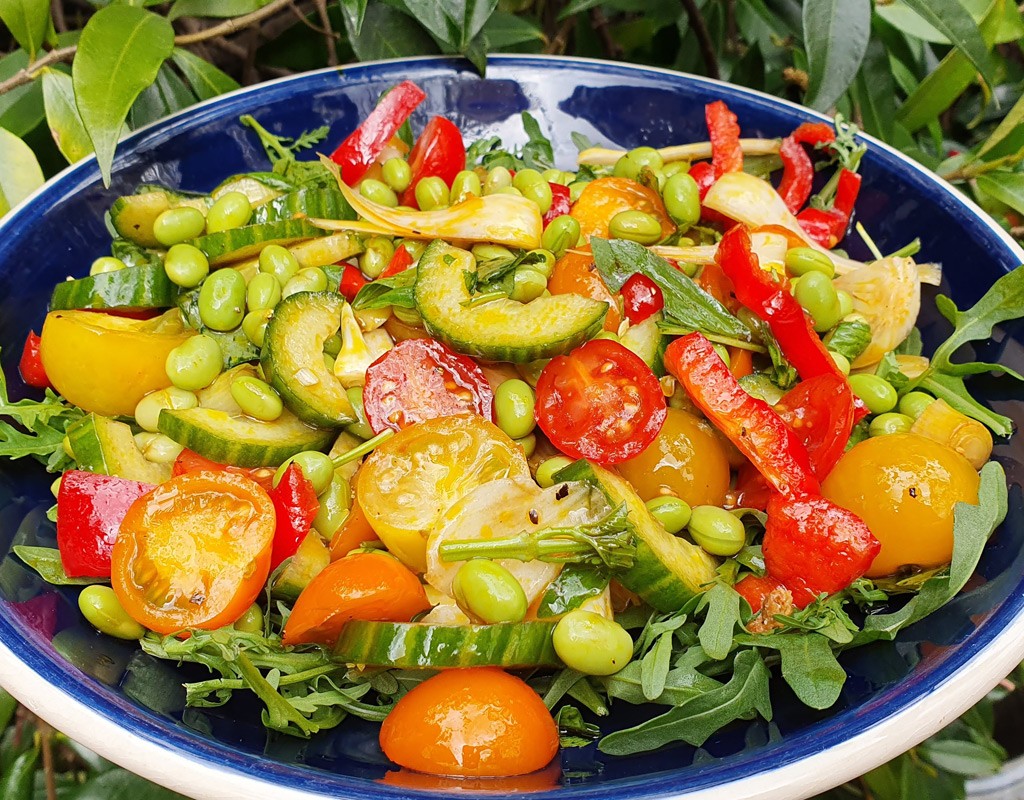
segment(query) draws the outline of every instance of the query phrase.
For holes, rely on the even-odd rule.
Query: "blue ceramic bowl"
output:
[[[231,173],[267,168],[264,155],[253,134],[236,122],[240,114],[253,113],[269,129],[291,135],[325,122],[332,126],[328,142],[338,142],[369,112],[382,90],[408,77],[427,89],[428,99],[414,116],[414,128],[436,113],[450,116],[471,139],[488,133],[523,143],[519,112],[529,110],[554,137],[558,164],[572,169],[576,157],[568,133],[578,131],[600,144],[663,146],[706,138],[703,109],[708,101],[723,98],[737,114],[745,136],[782,136],[813,114],[797,106],[721,83],[658,70],[576,59],[495,57],[484,81],[463,62],[433,58],[325,70],[239,91],[193,108],[130,136],[119,146],[111,188],[104,188],[92,158],[67,170],[4,219],[0,232],[0,341],[6,374],[11,377],[27,330],[40,327],[52,285],[67,275],[81,276],[110,242],[102,217],[113,199],[144,181],[206,191]],[[1012,484],[1009,518],[991,542],[968,591],[890,644],[877,644],[848,653],[842,660],[850,678],[834,709],[813,713],[793,699],[778,680],[772,723],[734,723],[698,750],[682,746],[634,758],[605,758],[591,749],[564,752],[564,768],[575,775],[537,797],[582,798],[720,797],[725,783],[730,797],[798,798],[824,790],[888,760],[949,722],[971,705],[1024,657],[1024,514],[1021,491],[1023,443],[1019,440],[995,448]],[[376,727],[356,720],[308,742],[264,734],[255,705],[234,701],[223,709],[184,709],[180,674],[90,630],[77,613],[74,590],[53,590],[11,556],[0,563],[0,682],[42,717],[107,757],[145,776],[197,798],[411,798],[431,795],[380,781],[390,768],[376,745]],[[1024,253],[978,209],[951,188],[889,148],[872,140],[862,166],[864,184],[857,215],[885,252],[920,236],[923,259],[943,262],[946,290],[963,306],[972,303],[999,275],[1024,261]],[[45,519],[51,477],[25,459],[0,466],[0,554],[15,544],[53,544],[54,529]],[[1022,326],[1015,323],[979,349],[979,356],[1024,368]],[[973,385],[987,403],[1020,423],[1024,410],[1006,381],[982,378]],[[926,296],[921,328],[932,348],[948,329]],[[636,720],[637,710],[621,705],[604,728]],[[850,239],[853,256],[866,256],[855,236]]]

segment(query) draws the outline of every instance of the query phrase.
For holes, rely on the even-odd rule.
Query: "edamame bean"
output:
[[[935,398],[925,392],[915,391],[911,391],[899,399],[898,406],[899,412],[915,420],[921,415],[928,406],[935,401]]]
[[[536,204],[541,214],[546,214],[550,208],[553,201],[553,194],[550,185],[541,179],[536,182],[529,183],[519,190],[525,198],[530,200]]]
[[[485,263],[489,263],[489,266],[497,267],[505,265],[515,260],[515,255],[507,248],[499,245],[481,244],[472,246],[471,251],[478,266]]]
[[[233,623],[233,627],[236,631],[248,633],[261,633],[264,629],[264,615],[260,606],[254,603]]]
[[[226,193],[217,199],[207,212],[206,225],[208,233],[215,233],[240,227],[247,224],[252,214],[252,206],[247,196],[241,192],[234,191]]]
[[[246,292],[246,305],[250,311],[256,311],[274,308],[282,298],[282,286],[275,276],[269,273],[257,273],[249,282]]]
[[[330,541],[344,522],[348,515],[350,500],[350,487],[348,481],[339,475],[335,474],[326,490],[319,495],[319,508],[312,524],[315,529],[329,541]]]
[[[837,295],[840,311],[840,319],[844,319],[854,312],[854,301],[852,295],[848,292],[844,290],[837,290]]]
[[[512,292],[510,298],[519,302],[528,303],[540,296],[547,289],[547,277],[539,271],[529,267],[520,267],[515,270]]]
[[[627,178],[631,180],[636,180],[642,167],[627,153],[620,157],[616,162],[613,168],[613,176],[618,177]]]
[[[668,178],[676,174],[684,173],[688,173],[690,168],[689,162],[685,161],[674,161],[663,164],[662,173]]]
[[[413,262],[417,262],[420,258],[426,247],[426,243],[422,240],[410,239],[402,239],[396,243],[396,249],[400,246],[405,248],[412,258]]]
[[[371,178],[364,178],[359,185],[359,191],[361,195],[368,200],[377,204],[391,208],[397,207],[398,203],[398,198],[394,190],[388,185],[382,181]]]
[[[334,477],[335,468],[331,458],[327,455],[318,451],[309,450],[300,452],[291,458],[290,462],[295,464],[301,469],[304,476],[312,485],[315,492],[319,495],[327,489]]]
[[[408,326],[415,327],[422,327],[422,318],[418,311],[414,308],[406,308],[396,305],[392,307],[392,314],[398,321]]]
[[[836,291],[831,279],[821,271],[810,271],[801,276],[794,291],[794,296],[799,303],[810,315],[814,323],[814,329],[819,332],[828,331],[840,321],[840,310]]]
[[[695,225],[699,221],[701,212],[700,193],[697,183],[688,173],[680,172],[668,176],[661,192],[667,212],[683,231]]]
[[[645,505],[655,519],[671,534],[677,534],[687,527],[691,516],[691,509],[688,503],[680,498],[667,495],[650,499]]]
[[[464,563],[455,574],[452,585],[454,597],[462,609],[487,624],[522,622],[528,607],[526,595],[520,583],[510,571],[497,562],[487,559],[474,559]]]
[[[573,463],[573,460],[563,456],[556,456],[543,461],[537,468],[535,478],[538,484],[543,488],[547,488],[554,485],[554,475],[561,470]]]
[[[501,166],[497,166],[489,170],[483,186],[483,194],[487,195],[496,193],[504,189],[512,186],[512,176],[509,170]]]
[[[535,452],[537,439],[535,433],[531,433],[528,435],[515,440],[518,445],[522,448],[524,455],[527,459],[531,458]]]
[[[835,268],[831,258],[824,253],[809,247],[795,247],[787,250],[784,259],[785,266],[791,275],[802,276],[810,272],[819,272],[831,279],[835,273]]]
[[[844,375],[849,375],[852,366],[846,356],[839,352],[828,350],[830,356],[837,367]]]
[[[875,417],[870,421],[868,432],[870,437],[876,437],[909,432],[911,427],[914,423],[914,419],[905,414],[892,412],[886,412]]]
[[[406,190],[411,183],[412,175],[411,167],[406,160],[400,157],[392,157],[385,161],[382,167],[382,176],[388,187],[395,192],[402,192]]]
[[[896,390],[889,382],[878,376],[871,374],[856,374],[850,376],[848,380],[853,393],[859,397],[873,414],[881,414],[892,411],[897,406],[898,398]]]
[[[566,614],[557,624],[553,633],[553,644],[557,655],[570,668],[587,675],[605,676],[614,674],[623,668],[632,659],[633,641],[629,633],[621,625],[597,613],[579,609],[574,609]]]
[[[336,333],[324,340],[323,351],[324,353],[333,357],[336,358],[340,352],[341,348],[343,344],[343,340],[340,334]]]
[[[167,388],[149,393],[142,398],[137,405],[134,413],[136,421],[144,431],[157,432],[160,412],[166,409],[180,410],[198,407],[199,401],[194,392],[172,386]]]
[[[204,281],[200,290],[198,301],[199,315],[204,325],[216,331],[228,331],[238,327],[245,316],[246,292],[246,284],[242,274],[232,268],[224,268],[214,272]]]
[[[609,222],[609,231],[612,237],[634,241],[645,245],[657,243],[662,237],[662,228],[658,220],[651,215],[638,210],[629,210],[616,213]]]
[[[589,183],[589,181],[573,181],[568,186],[570,193],[570,203],[576,203],[583,191]]]
[[[196,391],[210,385],[222,371],[223,357],[220,347],[216,341],[210,337],[202,334],[196,334],[169,352],[165,362],[165,370],[171,383],[178,388],[191,391]]]
[[[367,239],[364,245],[364,251],[359,258],[360,271],[368,278],[372,280],[377,278],[389,264],[395,253],[395,247],[391,240],[383,237],[374,236]]]
[[[299,292],[317,292],[326,290],[328,286],[326,274],[320,267],[302,268],[298,273],[286,282],[282,289],[282,296],[286,297]]]
[[[157,464],[173,464],[184,448],[165,434],[146,434],[151,437],[140,449],[144,458],[148,461]]]
[[[133,439],[136,447],[142,453],[159,434],[155,432],[146,431],[142,431],[133,435]]]
[[[158,215],[153,224],[153,235],[161,245],[168,246],[194,238],[202,233],[207,222],[203,214],[198,209],[187,207],[170,208]]]
[[[543,248],[528,251],[524,260],[525,264],[544,275],[546,279],[550,279],[552,273],[557,259],[551,251]]]
[[[692,540],[712,555],[726,556],[734,555],[742,549],[746,541],[745,527],[740,519],[735,515],[721,507],[709,505],[693,507],[687,528]]]
[[[258,347],[262,347],[265,337],[266,330],[270,320],[273,315],[273,309],[261,309],[261,310],[249,312],[243,319],[241,327],[248,340]]]
[[[513,179],[512,185],[521,191],[528,186],[537,183],[546,183],[541,174],[538,170],[530,168],[525,168],[517,171]]]
[[[570,215],[566,214],[553,218],[544,230],[541,242],[543,247],[553,253],[557,259],[562,257],[567,250],[574,247],[579,239],[581,229],[578,221]]]
[[[646,167],[656,170],[660,170],[664,164],[663,158],[659,151],[652,147],[646,146],[641,146],[628,151],[627,155],[641,168]]]
[[[145,635],[146,629],[131,617],[121,605],[112,588],[105,585],[94,584],[85,587],[79,594],[78,603],[81,612],[88,622],[101,632],[114,637],[127,640],[137,640]]]
[[[573,176],[569,173],[555,168],[551,168],[542,172],[541,175],[544,180],[550,183],[554,183],[566,186]]]
[[[453,180],[450,192],[450,199],[452,204],[459,203],[473,196],[480,196],[483,192],[483,188],[479,177],[475,171],[471,170],[464,170],[457,173]]]
[[[522,379],[510,379],[502,382],[495,391],[494,402],[495,413],[498,425],[510,438],[519,439],[528,435],[534,430],[536,424],[535,413],[535,397],[533,389]]]
[[[186,288],[193,288],[199,285],[209,274],[209,262],[203,251],[193,245],[185,243],[179,243],[170,247],[164,259],[164,268],[170,280],[177,285]]]
[[[415,186],[415,195],[418,206],[421,210],[426,211],[441,209],[447,207],[450,202],[450,194],[449,189],[442,178],[434,176],[421,179]]]
[[[121,259],[111,256],[104,256],[96,259],[91,263],[89,274],[92,276],[116,271],[126,268],[127,265]]]
[[[245,414],[256,419],[264,421],[272,421],[278,419],[283,412],[283,403],[277,392],[267,383],[252,376],[242,376],[231,382],[230,391],[232,397]]]
[[[259,271],[274,275],[283,286],[290,279],[299,272],[300,266],[294,254],[282,246],[275,244],[266,245],[261,251],[259,258]]]
[[[359,386],[355,386],[346,390],[346,394],[352,406],[357,418],[357,421],[346,426],[346,431],[365,440],[372,438],[374,434],[367,421],[363,403],[363,387]]]

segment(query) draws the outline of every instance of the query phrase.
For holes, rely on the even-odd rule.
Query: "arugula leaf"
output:
[[[58,549],[46,547],[22,545],[14,545],[13,551],[25,564],[37,572],[42,579],[51,585],[76,585],[81,586],[102,583],[109,583],[109,579],[99,578],[71,578],[65,573]]]
[[[844,670],[837,660],[828,638],[818,633],[805,633],[801,632],[764,635],[743,634],[736,637],[736,643],[778,650],[781,658],[781,670],[783,677],[803,703],[814,709],[830,708],[837,700],[847,677]]]
[[[638,272],[653,280],[663,292],[665,313],[683,326],[706,333],[732,337],[746,341],[752,339],[750,329],[734,316],[716,299],[706,292],[682,272],[638,243],[626,240],[606,240],[592,237],[590,241],[597,270],[611,292],[618,292],[629,277]]]
[[[717,583],[702,595],[702,605],[706,605],[707,613],[698,633],[700,644],[709,658],[720,661],[727,657],[733,646],[733,634],[736,626],[740,621],[740,596],[732,587]]]
[[[272,165],[272,170],[299,186],[334,186],[334,179],[318,160],[301,162],[296,159],[296,153],[310,148],[326,138],[330,127],[325,125],[302,133],[297,137],[278,136],[268,131],[250,115],[242,115],[238,120],[244,125],[253,129],[256,133]]]
[[[664,691],[671,664],[673,637],[672,632],[665,632],[658,637],[655,644],[645,655],[641,661],[641,688],[644,696],[649,702],[661,696]]]
[[[1013,433],[1013,423],[1011,419],[987,408],[974,399],[967,389],[961,377],[932,371],[919,380],[917,385],[937,398],[945,400],[952,408],[986,425],[999,436],[1008,437]]]
[[[404,308],[415,308],[415,293],[416,269],[409,269],[388,278],[380,278],[368,283],[361,288],[353,301],[352,306],[356,310],[381,308],[391,306],[398,306]]]
[[[47,389],[42,401],[23,399],[14,403],[10,402],[6,377],[0,368],[0,456],[15,459],[30,456],[44,464],[50,472],[62,471],[73,463],[64,450],[63,445],[66,430],[69,425],[83,416],[83,411],[66,403],[51,390]],[[3,422],[4,417],[17,424]]]
[[[527,112],[523,111],[521,115],[522,124],[528,138],[527,143],[519,149],[504,149],[501,137],[494,136],[474,141],[467,149],[466,162],[468,166],[479,164],[488,169],[501,166],[511,170],[530,168],[542,171],[554,167],[553,148],[550,141],[543,133],[537,120]]]
[[[923,352],[923,340],[919,329],[914,326],[904,341],[899,344],[893,351],[896,355],[903,355],[920,356]]]
[[[560,744],[561,748],[578,747],[584,747],[590,744],[599,737],[600,733],[598,726],[585,721],[579,709],[571,705],[567,705],[562,707],[556,715],[555,720],[558,726],[560,735]]]
[[[649,697],[643,686],[643,670],[642,661],[633,660],[621,670],[603,681],[605,689],[610,697],[637,705],[653,702],[665,705],[678,706],[699,695],[721,687],[722,683],[705,675],[688,665],[674,667],[667,672],[661,693],[654,697]],[[699,646],[687,649],[687,653],[694,652],[697,661],[707,661]]]
[[[524,111],[521,116],[524,129],[528,137],[528,142],[522,147],[521,156],[527,167],[543,171],[554,167],[554,157],[552,144],[542,131],[538,122],[532,115]]]

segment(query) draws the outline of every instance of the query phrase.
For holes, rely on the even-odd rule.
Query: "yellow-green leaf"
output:
[[[83,30],[74,62],[72,76],[78,110],[94,147],[104,182],[109,186],[110,170],[117,142],[129,111],[137,96],[156,79],[159,68],[173,50],[174,30],[166,19],[140,8],[120,5],[110,5],[100,10],[91,18]]]
[[[0,216],[5,214],[44,183],[44,176],[33,152],[22,140],[4,128],[0,128]]]
[[[31,60],[35,58],[50,29],[50,0],[0,0],[0,19],[4,22],[19,45],[26,50]]]
[[[239,88],[239,84],[232,78],[210,63],[187,50],[180,48],[175,48],[172,57],[175,64],[180,70],[199,99],[204,100]]]
[[[1024,213],[1024,174],[1007,172],[990,172],[978,176],[976,180],[978,189],[988,195],[1006,204],[1019,213]]]
[[[870,0],[805,0],[802,11],[804,39],[808,61],[809,83],[804,103],[819,110],[828,109],[842,96],[856,76],[866,51],[870,34],[871,10]]]
[[[78,111],[75,101],[72,78],[66,74],[48,68],[44,73],[42,79],[43,94],[47,123],[57,147],[70,164],[87,156],[93,152],[92,144]]]

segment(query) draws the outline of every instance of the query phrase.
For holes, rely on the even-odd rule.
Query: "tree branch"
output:
[[[713,43],[704,19],[694,0],[681,0],[687,13],[690,25],[696,37],[707,69],[708,77],[715,79],[720,78],[720,73]]]
[[[617,59],[622,57],[623,53],[621,46],[614,40],[609,27],[608,21],[600,7],[591,8],[590,14],[592,26],[599,35],[604,45],[607,54],[610,59]]]
[[[544,48],[544,53],[549,55],[554,54],[559,55],[564,54],[568,43],[568,38],[576,23],[576,15],[572,15],[563,21],[557,31],[556,34]]]

